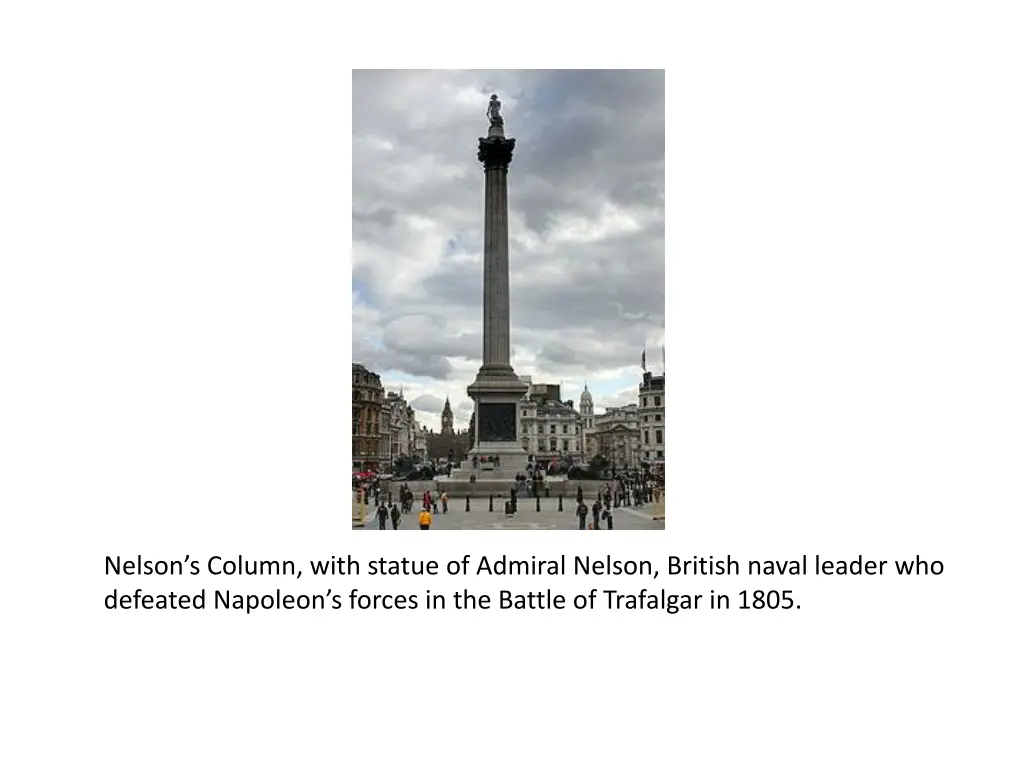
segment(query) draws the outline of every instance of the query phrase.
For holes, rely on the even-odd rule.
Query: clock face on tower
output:
[[[481,442],[517,442],[516,425],[516,405],[512,403],[482,403],[478,406],[479,416],[479,438]]]

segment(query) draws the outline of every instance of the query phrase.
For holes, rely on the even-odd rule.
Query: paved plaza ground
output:
[[[518,505],[519,510],[514,516],[506,517],[503,512],[503,499],[494,498],[494,512],[488,512],[488,499],[471,499],[471,512],[465,512],[465,500],[460,498],[449,504],[449,514],[440,514],[434,515],[432,530],[498,530],[502,529],[523,530],[578,530],[578,519],[575,515],[575,499],[565,499],[562,512],[558,512],[558,500],[554,498],[541,498],[541,512],[536,512],[536,500],[532,498],[521,499]],[[664,530],[664,519],[654,520],[655,505],[649,504],[641,508],[623,507],[611,509],[615,530]],[[416,504],[410,514],[403,515],[399,525],[399,531],[412,529],[419,532],[418,519],[419,510]],[[353,529],[378,531],[377,521],[373,508],[367,507],[364,528],[353,522]],[[592,515],[588,514],[587,522],[592,521]],[[391,531],[390,517],[386,524]],[[590,498],[588,508],[594,502]],[[602,520],[602,529],[607,524]]]

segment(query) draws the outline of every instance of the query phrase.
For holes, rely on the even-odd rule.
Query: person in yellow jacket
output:
[[[432,523],[432,515],[429,508],[424,507],[420,513],[419,520],[421,530],[429,530]]]

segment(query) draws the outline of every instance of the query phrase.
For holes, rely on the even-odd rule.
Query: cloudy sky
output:
[[[648,369],[661,373],[664,336],[664,72],[536,70],[392,71],[356,71],[353,76],[353,359],[380,373],[386,389],[403,389],[421,423],[437,430],[444,398],[450,396],[458,427],[467,426],[473,403],[465,392],[481,364],[483,169],[476,157],[478,139],[487,133],[486,108],[491,92],[501,99],[506,136],[518,140],[508,177],[512,364],[517,373],[542,383],[562,383],[562,398],[578,401],[585,380],[594,396],[596,409],[636,401],[642,347],[646,342]]]

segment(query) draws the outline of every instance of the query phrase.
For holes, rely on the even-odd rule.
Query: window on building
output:
[[[524,418],[527,414],[527,410],[526,409],[523,409],[521,410],[521,414]]]
[[[659,450],[658,452],[657,450],[657,458],[660,459],[664,459],[664,452]]]
[[[550,441],[550,451],[552,452],[556,452],[557,450],[557,439],[555,438],[551,438]]]
[[[562,450],[565,452],[569,452],[569,440],[565,439],[563,439],[562,444]]]
[[[663,435],[662,430],[656,430],[655,441],[658,445],[659,444],[663,443]]]
[[[661,414],[655,414],[654,419],[656,422],[660,422],[662,421],[662,417]]]
[[[648,422],[648,418],[649,418],[646,414],[643,418],[643,422],[646,423]]]
[[[552,424],[550,427],[550,432],[551,434],[555,434],[556,432],[556,425]]]
[[[649,439],[650,435],[648,430],[644,430],[644,442],[645,444],[649,444],[650,440]]]
[[[654,399],[654,403],[655,407],[660,407],[661,405],[661,397],[659,396],[655,396]]]
[[[642,407],[647,407],[647,397],[643,397],[642,400]]]
[[[562,432],[563,434],[567,434],[568,432],[568,426],[563,424],[562,428]]]

